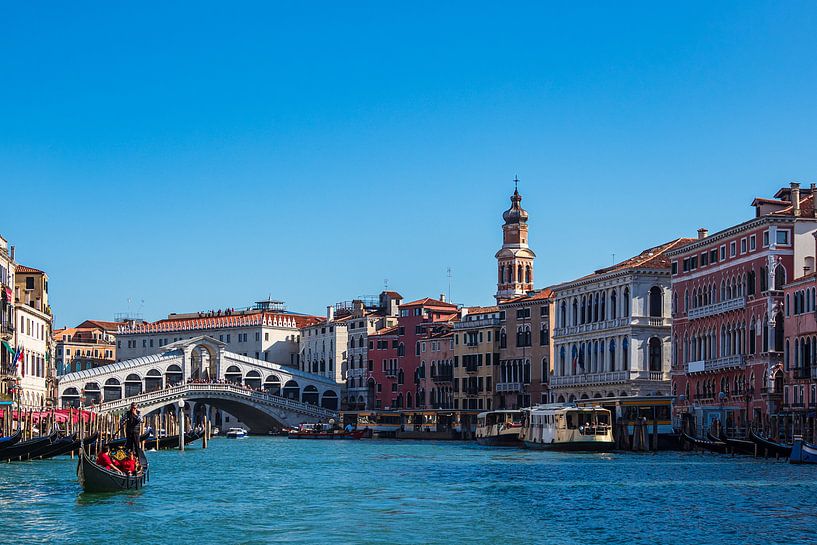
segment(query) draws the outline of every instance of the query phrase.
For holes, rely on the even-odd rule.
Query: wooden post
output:
[[[208,445],[208,439],[209,441],[208,432],[207,434],[208,428],[207,430],[208,423],[206,414],[205,413],[203,420],[202,446],[202,449],[206,449]]]
[[[654,419],[653,424],[653,432],[652,434],[653,438],[652,442],[653,450],[657,452],[659,450],[658,445],[658,429],[657,420]]]

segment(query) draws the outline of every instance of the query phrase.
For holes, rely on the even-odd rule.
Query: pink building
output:
[[[814,269],[814,233],[817,228],[817,212],[814,206],[814,187],[801,193],[799,183],[777,191],[773,199],[756,198],[753,202],[755,213],[753,218],[713,234],[701,229],[697,240],[668,254],[672,264],[672,387],[676,400],[676,412],[694,415],[700,434],[717,418],[728,428],[744,430],[748,423],[771,425],[770,416],[779,413],[782,394],[776,381],[784,360],[784,285],[794,277]]]

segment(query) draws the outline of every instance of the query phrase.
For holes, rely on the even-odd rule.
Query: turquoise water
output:
[[[175,451],[149,453],[152,475],[149,486],[137,492],[103,495],[81,494],[71,459],[0,465],[0,543],[200,543],[499,543],[580,543],[699,544],[817,543],[817,466],[792,466],[787,463],[686,453],[592,455],[487,448],[471,443],[377,441],[295,441],[284,438],[253,437],[243,440],[214,439],[206,451],[197,446],[182,453]]]

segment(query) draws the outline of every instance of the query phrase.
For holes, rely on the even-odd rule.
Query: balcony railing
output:
[[[615,372],[592,373],[564,376],[553,376],[550,380],[550,387],[555,388],[582,385],[597,385],[619,383],[638,380],[645,381],[661,382],[670,380],[669,374],[662,371],[613,371]]]
[[[689,319],[696,319],[714,315],[730,311],[745,308],[745,297],[736,298],[692,309],[688,311],[687,315]]]
[[[670,327],[672,324],[671,318],[646,316],[644,317],[633,317],[631,323],[632,326],[666,327]]]
[[[432,381],[437,382],[452,382],[453,380],[453,373],[439,373],[433,376],[432,377]]]
[[[570,335],[622,327],[630,325],[631,317],[627,316],[603,321],[581,324],[579,325],[556,328],[553,331],[554,336],[561,336]]]
[[[745,357],[742,355],[734,355],[708,360],[701,360],[689,362],[687,364],[687,373],[695,373],[708,372],[742,367],[745,363]]]
[[[500,382],[496,384],[496,392],[520,392],[524,389],[522,383],[514,382]]]

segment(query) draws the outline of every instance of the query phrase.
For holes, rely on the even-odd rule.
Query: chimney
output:
[[[699,240],[702,239],[706,238],[708,235],[708,230],[705,228],[699,228],[697,231]]]
[[[442,302],[446,302],[446,297],[444,293],[440,293],[439,301],[440,300]]]
[[[327,318],[327,322],[329,322],[333,321],[335,309],[333,305],[329,305],[328,307],[327,305],[327,312],[326,314]]]
[[[812,216],[817,218],[817,184],[811,182],[810,187],[812,199]]]
[[[793,214],[796,218],[800,216],[800,184],[792,181],[791,186],[791,198],[793,206]]]
[[[14,261],[15,257],[15,247],[13,244],[10,248],[10,260],[13,261]]]

